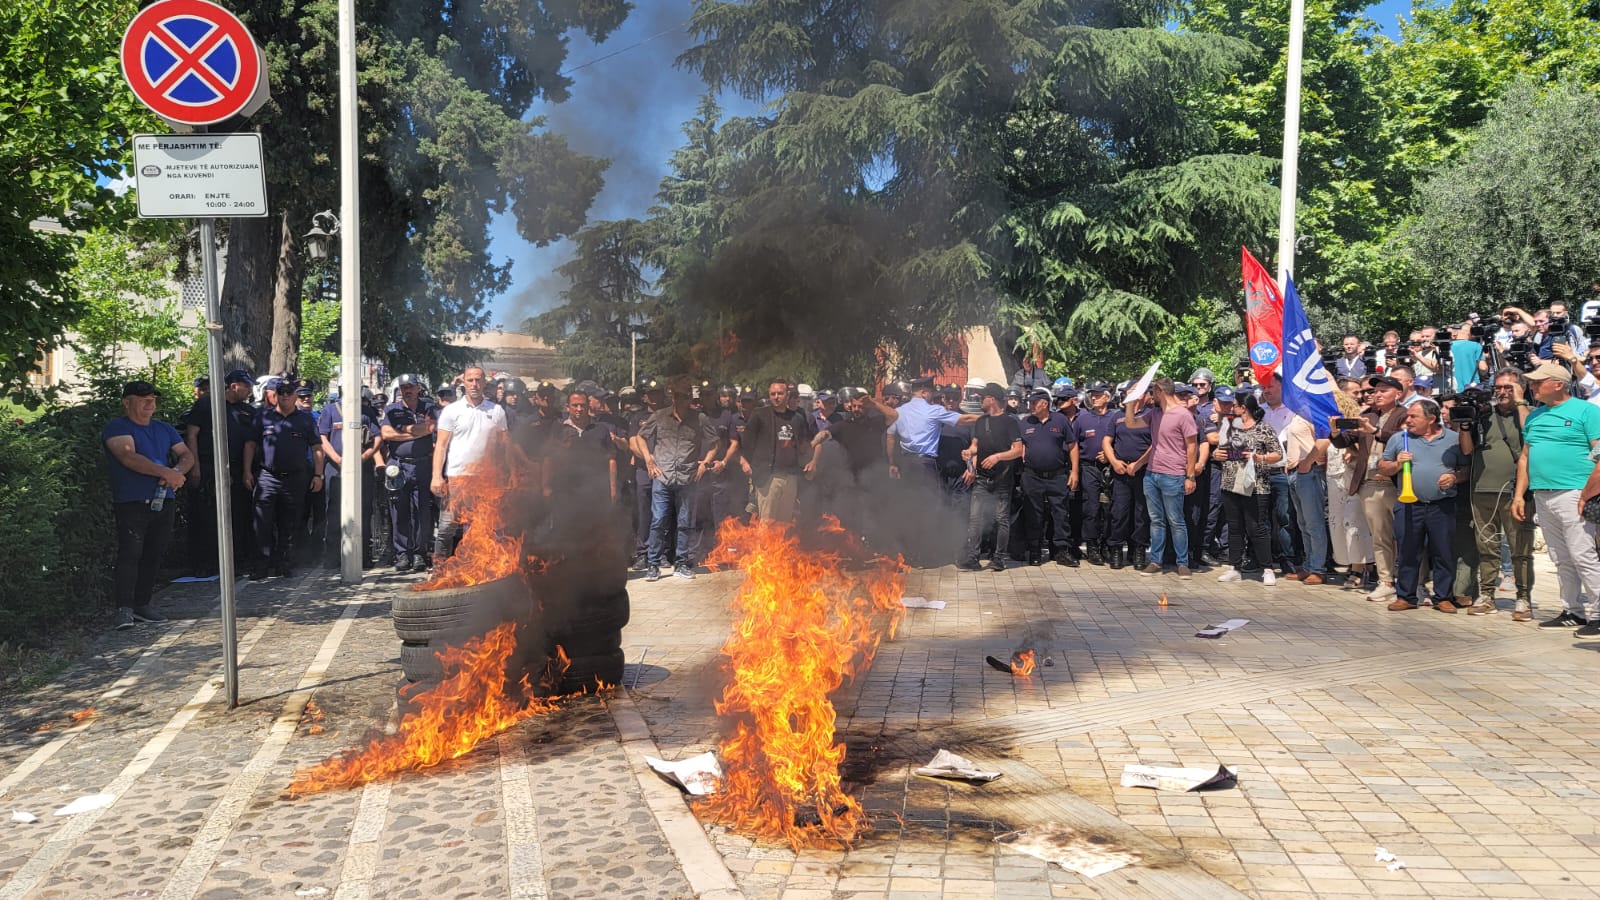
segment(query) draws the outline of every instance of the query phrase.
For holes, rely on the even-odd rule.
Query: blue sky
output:
[[[600,46],[576,36],[568,51],[568,67],[575,81],[569,101],[539,111],[548,115],[550,128],[565,135],[576,150],[612,160],[604,188],[590,211],[590,221],[643,216],[651,203],[672,151],[681,143],[680,125],[692,115],[704,88],[697,77],[672,65],[689,40],[684,27],[691,13],[690,0],[635,0],[636,8],[621,28]],[[566,284],[554,269],[569,257],[569,242],[562,241],[541,249],[525,243],[506,220],[492,226],[492,254],[513,260],[511,289],[490,301],[491,323],[515,330],[526,317],[554,306]],[[1382,0],[1367,9],[1384,33],[1397,38],[1397,17],[1410,14],[1411,0]],[[738,114],[752,113],[757,107],[737,97],[721,97],[725,110]]]

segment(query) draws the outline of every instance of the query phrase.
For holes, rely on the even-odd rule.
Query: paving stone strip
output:
[[[502,732],[497,738],[503,811],[505,816],[504,833],[510,877],[511,897],[529,900],[544,900],[547,896],[542,852],[526,754],[510,733]]]
[[[112,686],[97,696],[92,706],[98,708],[120,698],[144,676],[167,649],[177,642],[198,620],[190,618],[174,622],[162,636],[144,652]],[[5,796],[8,790],[35,772],[80,734],[94,725],[100,716],[90,716],[66,729],[48,743],[38,748],[10,773],[0,779],[0,797]]]
[[[378,599],[368,598],[347,603],[292,693],[284,701],[282,710],[255,754],[227,787],[179,866],[169,879],[160,900],[187,900],[193,896],[215,862],[222,846],[231,834],[238,818],[294,734],[307,702],[324,678],[357,613],[368,603],[377,603]]]
[[[1391,677],[1438,669],[1465,667],[1501,658],[1550,651],[1551,642],[1546,635],[1534,634],[1519,637],[1486,640],[1453,650],[1417,650],[1281,670],[1269,673],[1222,679],[1212,682],[1148,690],[1100,701],[1081,702],[1067,707],[998,717],[958,727],[947,734],[948,741],[963,745],[996,733],[1006,734],[1008,743],[1017,746],[1052,742],[1106,727],[1116,727],[1167,717],[1206,711],[1221,706],[1233,706],[1336,685],[1357,684],[1372,681],[1376,672]]]
[[[146,743],[110,784],[100,791],[119,799],[145,774],[182,731],[225,685],[220,672],[210,678],[155,736]],[[0,900],[16,900],[31,890],[96,823],[115,804],[76,815],[64,826],[49,837],[44,844],[12,877],[0,891]],[[243,661],[276,619],[271,617],[262,620],[239,641],[237,659]]]

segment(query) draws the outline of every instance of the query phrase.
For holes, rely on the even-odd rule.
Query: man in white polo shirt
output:
[[[459,524],[465,492],[458,489],[452,498],[451,482],[473,477],[472,469],[486,454],[494,440],[502,440],[508,431],[504,409],[485,396],[486,376],[482,367],[472,366],[463,372],[463,397],[443,409],[439,414],[437,425],[437,445],[434,452],[431,491],[442,503],[435,539],[433,557],[436,564],[452,556],[462,530]]]

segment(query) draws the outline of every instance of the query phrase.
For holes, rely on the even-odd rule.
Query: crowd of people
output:
[[[476,365],[430,393],[419,377],[401,376],[393,400],[363,392],[359,471],[371,544],[364,562],[412,572],[451,555],[462,531],[451,482],[496,475],[486,453],[503,434],[516,462],[553,503],[607,511],[644,578],[692,577],[716,540],[716,524],[732,517],[797,522],[804,533],[832,515],[882,553],[900,555],[913,565],[1002,570],[1009,565],[1101,566],[1185,579],[1210,570],[1220,582],[1288,580],[1356,592],[1391,609],[1494,615],[1496,590],[1513,591],[1512,620],[1533,619],[1535,521],[1558,573],[1558,611],[1541,624],[1600,635],[1600,503],[1600,348],[1556,304],[1535,314],[1508,307],[1499,320],[1389,333],[1371,347],[1352,334],[1324,353],[1341,415],[1316,424],[1286,405],[1277,376],[1255,383],[1246,359],[1226,385],[1204,367],[1182,382],[1157,376],[1134,383],[1052,378],[1034,354],[1007,384],[938,385],[930,378],[824,392],[778,379],[759,389],[651,377],[613,392],[587,381],[564,388],[489,377]],[[336,556],[342,427],[337,398],[315,412],[310,389],[285,376],[265,381],[257,407],[248,372],[225,378],[236,560],[252,579],[287,575],[295,563]],[[153,570],[170,531],[173,489],[188,487],[192,561],[215,567],[209,400],[201,392],[180,434],[152,418],[155,388],[135,381],[125,391],[126,416],[106,426],[118,523],[118,628],[160,619],[149,603]]]

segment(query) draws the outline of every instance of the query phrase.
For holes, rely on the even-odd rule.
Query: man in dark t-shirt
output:
[[[768,390],[769,406],[759,408],[751,415],[741,442],[741,452],[749,467],[756,496],[757,515],[764,520],[792,521],[795,514],[799,477],[806,460],[801,459],[802,450],[815,436],[815,424],[811,414],[792,406],[789,385],[785,380],[772,380]]]
[[[972,425],[974,437],[967,456],[974,466],[968,470],[972,491],[966,543],[960,568],[974,571],[980,568],[979,551],[986,533],[992,523],[996,532],[990,571],[1002,571],[1009,540],[1012,492],[1016,466],[1024,451],[1019,423],[1006,409],[1006,390],[992,382],[982,390],[984,415]]]

